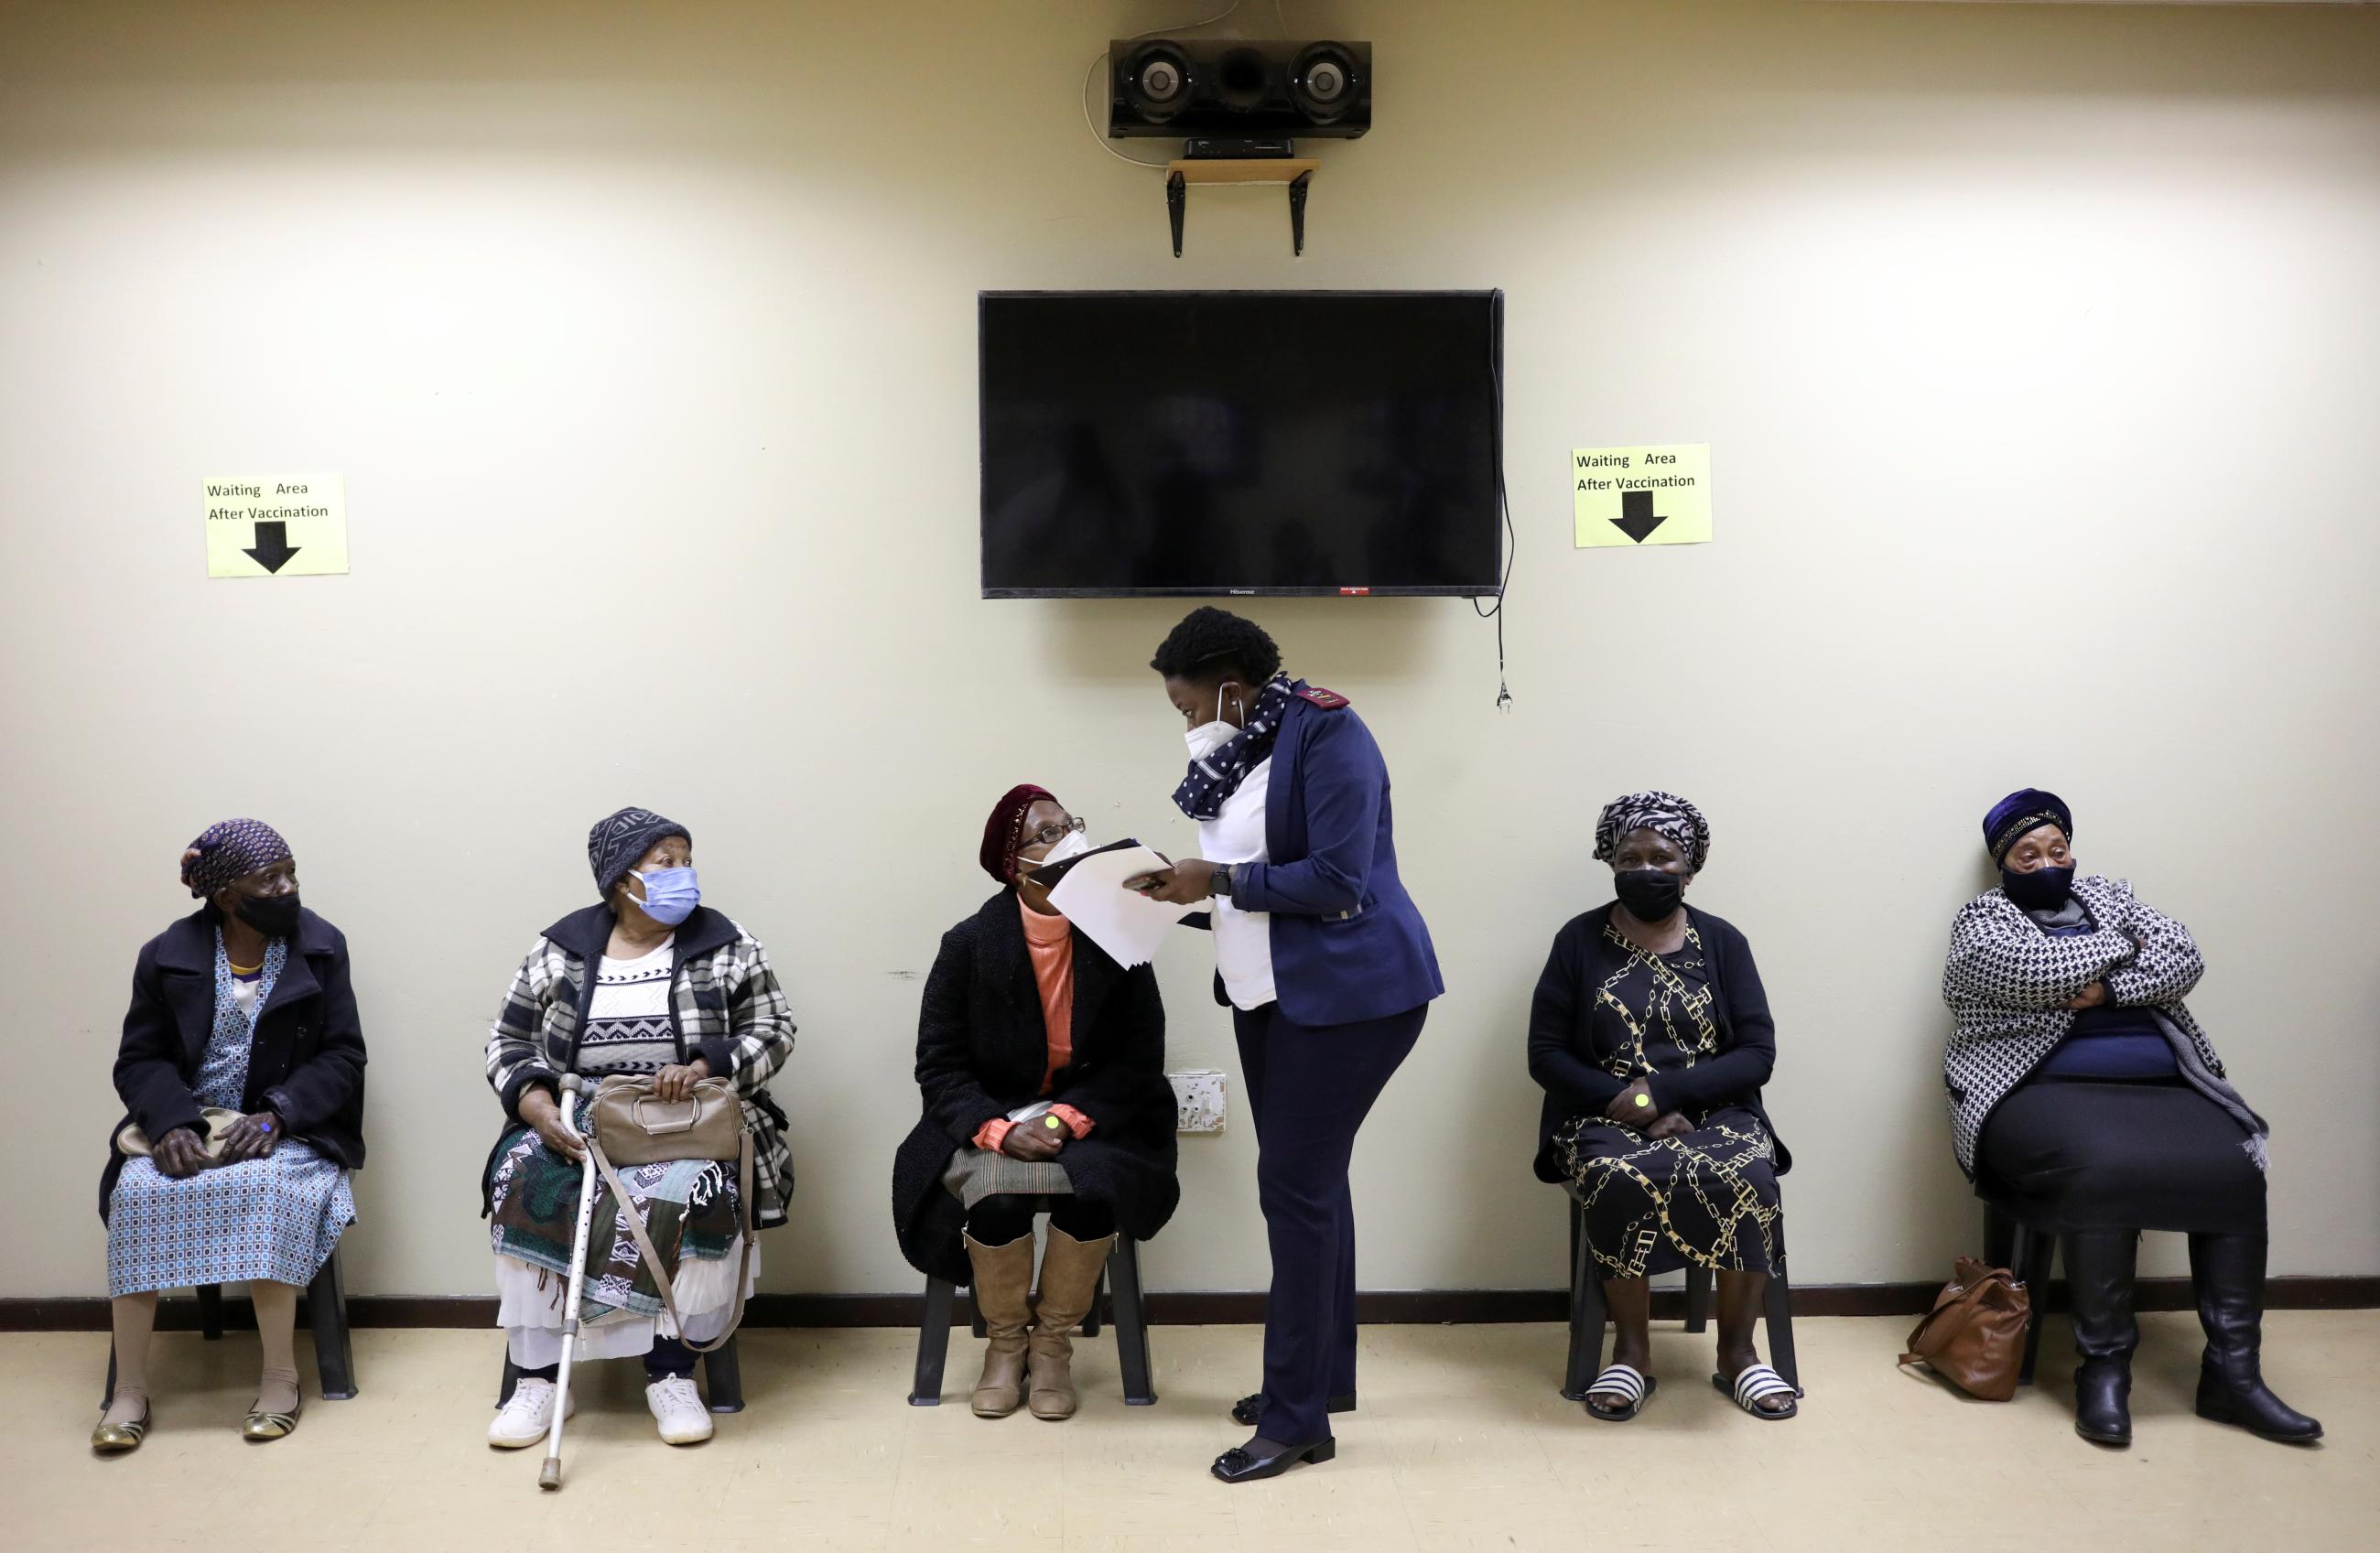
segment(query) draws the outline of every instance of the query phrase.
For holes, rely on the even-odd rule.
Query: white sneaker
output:
[[[712,1420],[691,1377],[666,1377],[650,1383],[645,1389],[649,1406],[657,1422],[661,1439],[672,1445],[687,1445],[710,1439],[714,1431]]]
[[[518,1378],[513,1395],[499,1411],[487,1431],[490,1445],[500,1449],[520,1449],[543,1442],[551,1430],[556,1385],[553,1381],[530,1377]],[[565,1411],[565,1417],[575,1417],[577,1398],[574,1389]]]

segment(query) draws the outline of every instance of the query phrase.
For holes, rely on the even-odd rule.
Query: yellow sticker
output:
[[[254,577],[346,573],[349,571],[342,477],[335,475],[211,478],[203,480],[208,576],[212,577]]]
[[[1663,444],[1573,449],[1575,546],[1579,548],[1701,543],[1712,539],[1708,444]]]

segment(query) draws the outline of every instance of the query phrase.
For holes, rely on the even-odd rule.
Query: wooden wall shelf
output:
[[[1239,159],[1177,159],[1167,164],[1166,191],[1174,257],[1181,258],[1188,185],[1287,186],[1294,256],[1302,256],[1305,209],[1311,178],[1320,163],[1309,158],[1282,157]]]

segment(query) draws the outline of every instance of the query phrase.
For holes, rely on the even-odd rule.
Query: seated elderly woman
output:
[[[96,1452],[126,1452],[140,1446],[152,1418],[145,1365],[159,1290],[247,1280],[263,1347],[261,1382],[242,1430],[249,1441],[273,1441],[294,1431],[302,1407],[293,1346],[297,1293],[321,1271],[356,1212],[346,1172],[364,1163],[361,1126],[366,1057],[343,934],[300,904],[294,855],[273,828],[244,818],[211,826],[181,855],[181,881],[203,904],[140,950],[113,1078],[128,1110],[100,1185],[100,1214],[107,1226],[116,1387],[91,1441]]]
[[[1942,990],[1956,1020],[1944,1060],[1956,1158],[1982,1196],[2029,1227],[2062,1235],[2077,1350],[2076,1430],[2088,1440],[2119,1447],[2131,1441],[2130,1364],[2139,1338],[2132,1307],[2137,1231],[2186,1231],[2195,1295],[2206,1339],[2196,1398],[2197,1413],[2279,1441],[2306,1442],[2321,1437],[2319,1423],[2285,1406],[2260,1377],[2261,1319],[2266,1249],[2265,1124],[2231,1086],[2209,1039],[2181,1001],[2199,980],[2204,964],[2186,928],[2136,900],[2128,882],[2075,873],[2070,811],[2054,794],[2025,788],[1994,805],[1982,827],[2001,882],[1962,908],[1954,922]]]
[[[785,1223],[793,1178],[785,1117],[765,1087],[789,1057],[795,1035],[788,1005],[760,944],[734,920],[701,904],[687,829],[633,807],[599,821],[589,833],[588,857],[601,900],[549,926],[516,971],[487,1044],[487,1075],[502,1102],[506,1124],[487,1163],[482,1212],[491,1219],[501,1324],[521,1378],[488,1431],[491,1445],[514,1449],[542,1441],[552,1422],[584,1146],[560,1106],[562,1076],[650,1075],[661,1098],[682,1099],[705,1077],[727,1080],[739,1094],[755,1156],[754,1218],[762,1230]],[[738,1233],[745,1218],[735,1171],[691,1159],[640,1176],[630,1208],[658,1249],[674,1285],[678,1328],[600,1176],[575,1361],[642,1354],[648,1402],[663,1441],[675,1446],[710,1438],[713,1425],[692,1379],[696,1351],[730,1329],[759,1273],[757,1249],[739,1281]]]
[[[1784,1259],[1777,1177],[1791,1166],[1760,1102],[1774,1060],[1774,1023],[1745,938],[1727,922],[1682,904],[1708,856],[1710,829],[1694,805],[1663,792],[1618,798],[1601,812],[1593,855],[1612,867],[1617,900],[1575,917],[1558,932],[1533,1001],[1528,1044],[1530,1074],[1546,1089],[1536,1171],[1541,1180],[1565,1183],[1585,1207],[1585,1238],[1616,1330],[1612,1363],[1595,1378],[1585,1401],[1589,1416],[1616,1423],[1635,1417],[1651,1393],[1648,1275],[1692,1265],[1715,1269],[1718,1296],[1716,1388],[1758,1419],[1781,1420],[1797,1413],[1794,1389],[1757,1356],[1753,1337],[1768,1275]]]
[[[1176,1207],[1176,1104],[1164,1071],[1164,1014],[1152,968],[1123,969],[1056,911],[1036,873],[1087,850],[1083,825],[1042,788],[1021,784],[999,800],[986,826],[978,861],[1002,889],[945,935],[924,990],[916,1062],[924,1111],[893,1160],[894,1222],[905,1255],[923,1273],[971,1286],[990,1340],[972,1409],[983,1418],[1007,1417],[1027,1396],[1035,1417],[1060,1421],[1076,1411],[1069,1335],[1088,1312],[1118,1230],[1145,1241],[1160,1231]],[[1038,1310],[1032,1303],[1037,1198],[1052,1198]]]

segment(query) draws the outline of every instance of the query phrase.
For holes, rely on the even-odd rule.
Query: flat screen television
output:
[[[981,589],[985,598],[1160,595],[1494,595],[1501,559],[1500,292],[1171,291],[1167,292],[984,292],[979,299]]]

